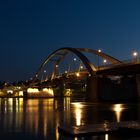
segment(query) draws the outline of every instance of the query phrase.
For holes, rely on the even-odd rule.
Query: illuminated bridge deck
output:
[[[116,132],[121,132],[123,134],[125,133],[126,135],[126,132],[131,135],[131,133],[135,135],[139,134],[140,137],[140,124],[139,122],[131,121],[130,122],[126,122],[114,123],[116,122],[110,123],[106,123],[89,125],[79,126],[73,126],[69,127],[65,126],[60,126],[58,127],[58,131],[60,134],[69,136],[73,137],[77,137],[93,135],[99,135],[110,134]],[[129,132],[130,130],[130,134]]]

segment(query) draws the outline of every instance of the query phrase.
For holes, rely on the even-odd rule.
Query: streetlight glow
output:
[[[65,71],[65,73],[68,73],[68,71]]]
[[[107,63],[107,60],[105,59],[104,58],[103,63]]]
[[[81,69],[83,69],[83,66],[80,66]]]
[[[98,51],[99,53],[103,51],[101,50],[100,48]]]
[[[133,52],[133,56],[135,57],[139,54],[136,52],[137,51]]]
[[[76,76],[79,77],[80,75],[79,71],[78,73],[77,71]]]

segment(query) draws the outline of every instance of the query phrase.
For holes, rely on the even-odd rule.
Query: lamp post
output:
[[[98,70],[99,68],[99,56],[98,54],[97,66]],[[100,49],[98,49],[98,53],[101,53],[103,51]]]

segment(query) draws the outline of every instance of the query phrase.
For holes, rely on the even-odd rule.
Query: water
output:
[[[139,111],[140,104],[138,103],[125,104],[101,103],[88,103],[84,102],[84,99],[76,99],[72,98],[56,99],[51,98],[49,99],[28,99],[26,100],[22,98],[0,98],[0,131],[1,139],[7,140],[10,138],[23,140],[22,139],[30,140],[34,139],[35,140],[66,140],[64,139],[73,140],[83,140],[87,139],[102,140],[114,140],[122,138],[117,138],[113,136],[107,135],[90,137],[76,138],[72,138],[65,136],[59,134],[57,129],[60,124],[64,124],[68,126],[75,125],[79,126],[82,125],[98,123],[107,122],[133,121],[139,121],[140,117],[140,109]]]

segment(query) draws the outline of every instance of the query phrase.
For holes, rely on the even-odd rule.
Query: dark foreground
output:
[[[127,130],[119,131],[113,134],[107,134],[92,136],[75,137],[71,137],[58,133],[58,126],[62,125],[65,126],[75,126],[97,124],[102,123],[132,121],[140,121],[140,103],[123,104],[119,103],[120,104],[106,103],[86,103],[83,98],[81,99],[74,98],[54,99],[27,99],[25,100],[21,98],[0,98],[0,139],[5,140],[13,139],[16,140],[20,140],[24,139],[29,140],[66,140],[64,139],[73,140],[112,140],[131,139],[129,140],[136,139],[140,139],[140,134],[135,131]]]

